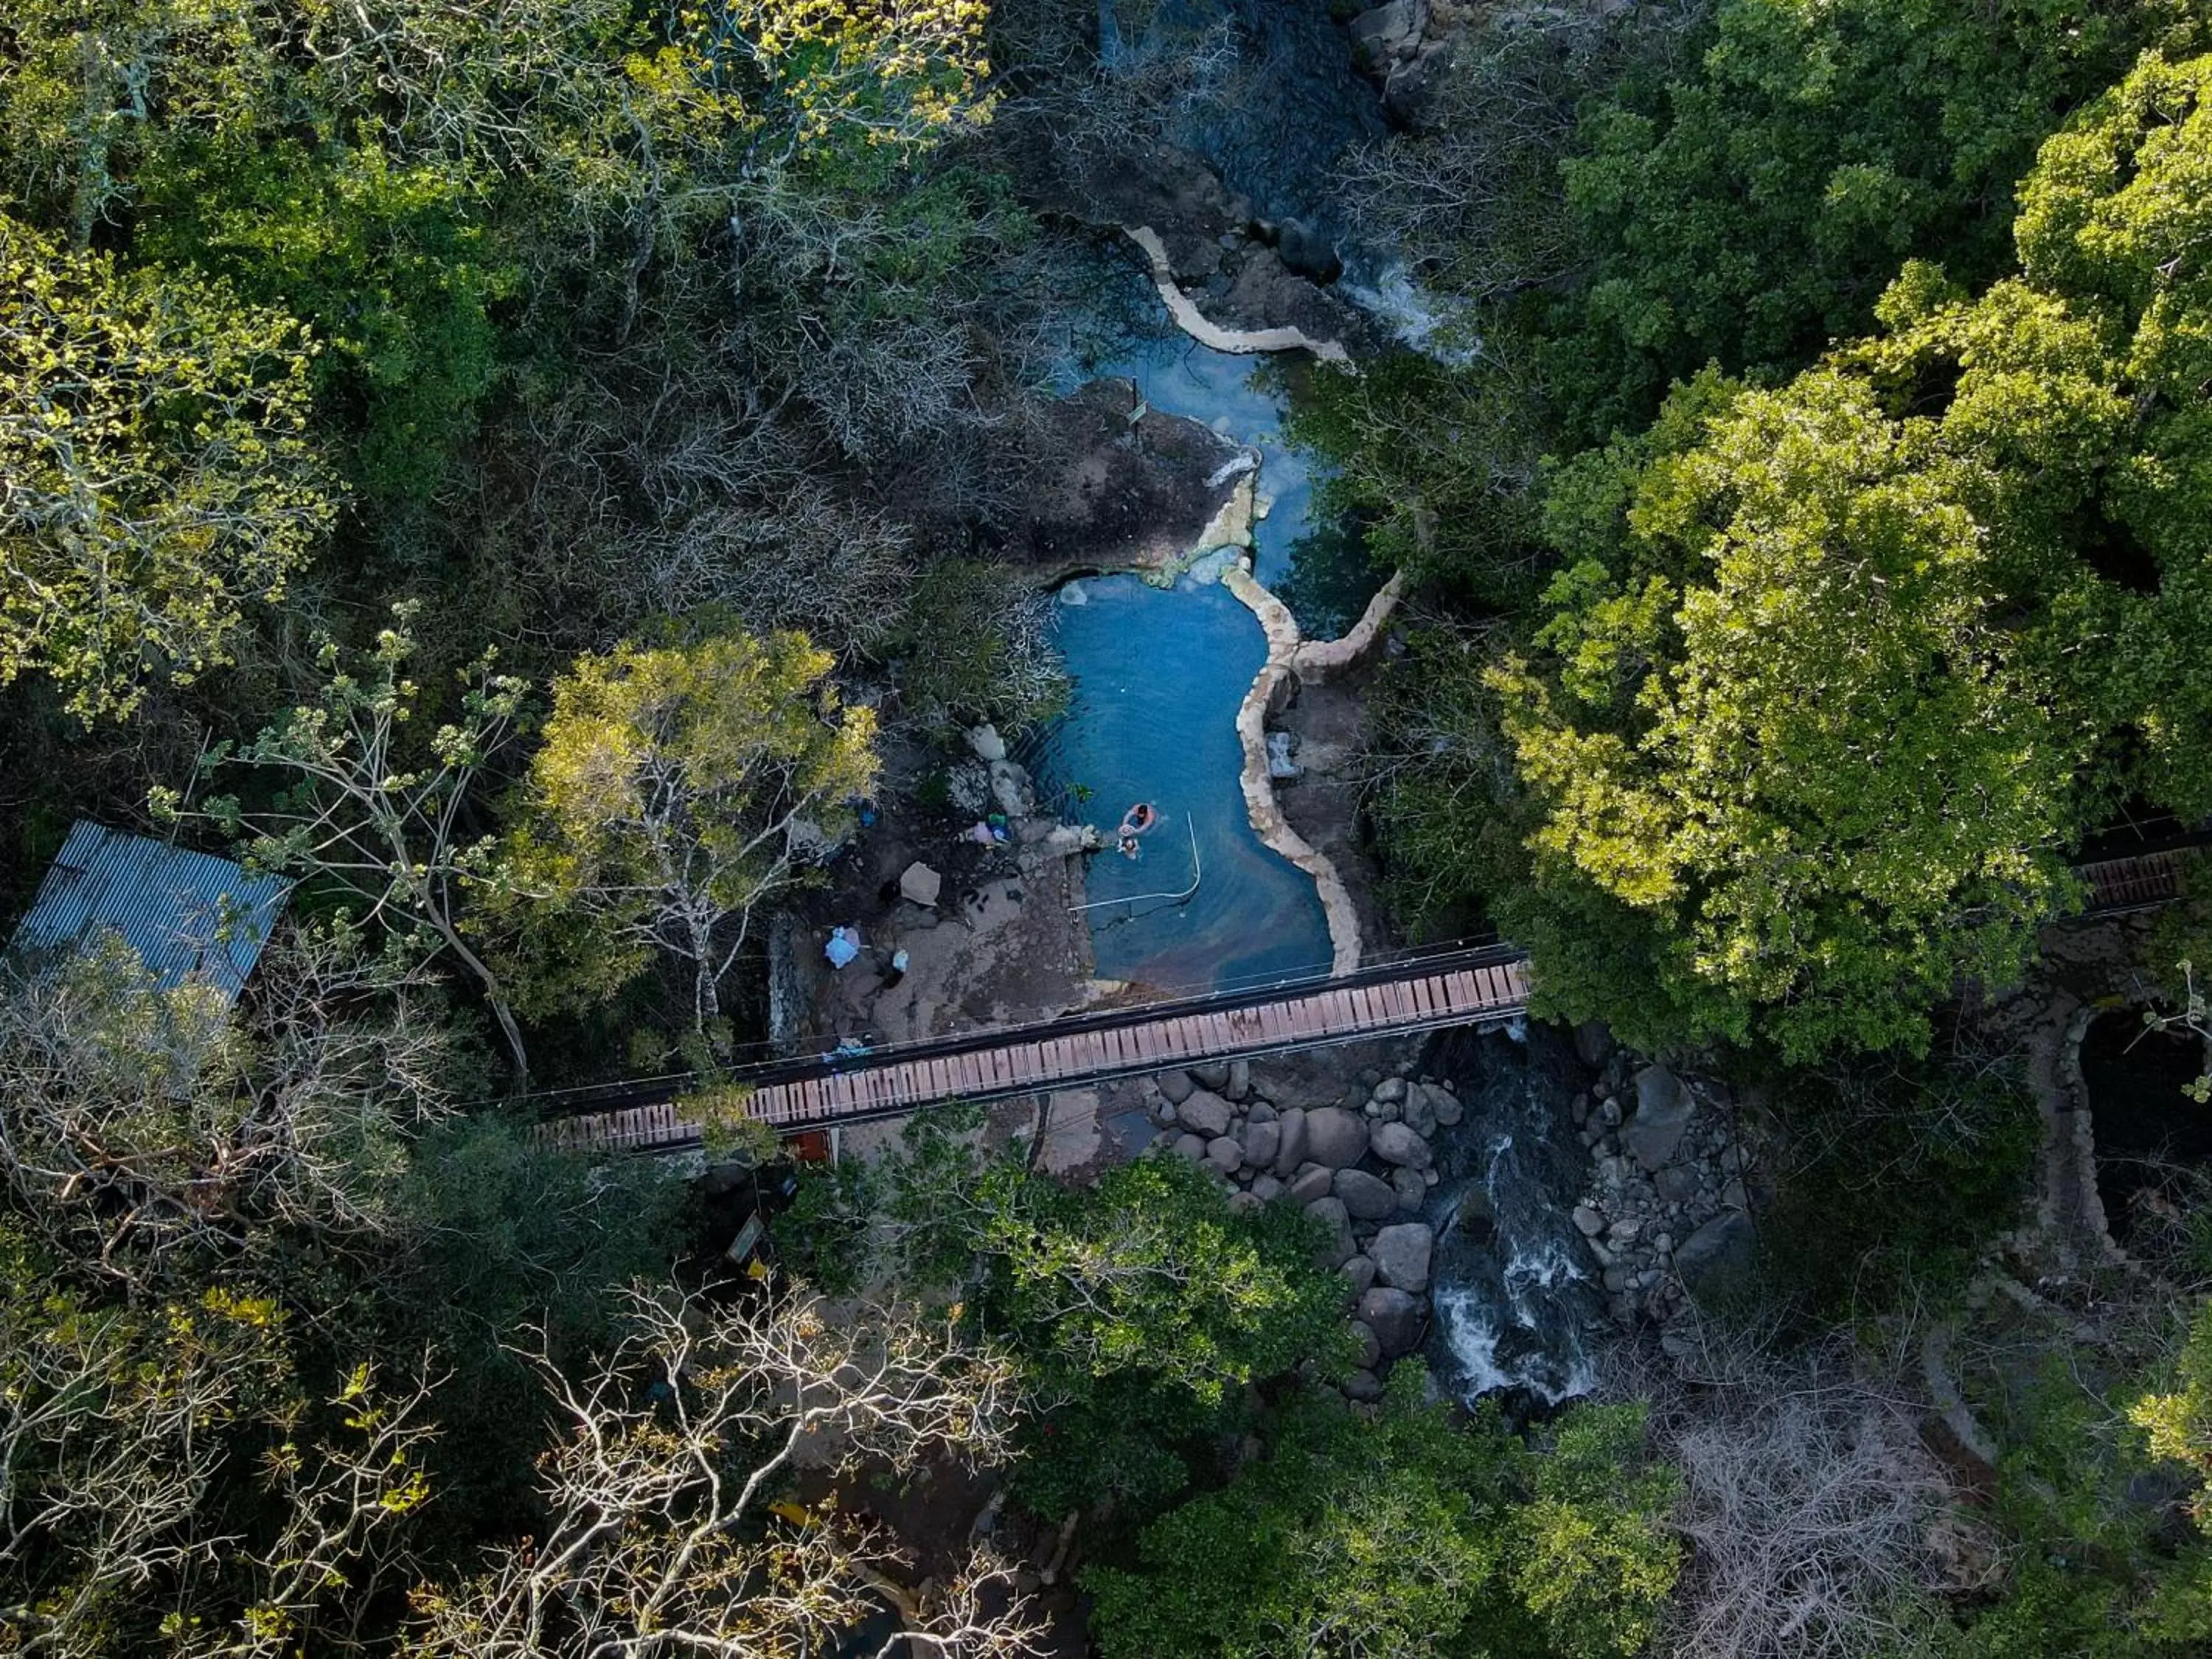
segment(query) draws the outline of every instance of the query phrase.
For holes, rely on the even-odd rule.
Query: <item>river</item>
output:
[[[1132,802],[1153,802],[1164,817],[1133,862],[1108,853],[1091,860],[1090,916],[1099,974],[1166,994],[1240,987],[1327,971],[1328,932],[1311,879],[1261,845],[1245,817],[1234,716],[1267,652],[1258,620],[1218,583],[1218,562],[1208,562],[1164,589],[1128,574],[1078,580],[1060,590],[1055,639],[1075,687],[1066,714],[1024,744],[1022,757],[1062,814],[1110,830]],[[1583,1252],[1568,1218],[1582,1170],[1581,1150],[1565,1127],[1565,1105],[1579,1085],[1571,1050],[1550,1032],[1534,1029],[1516,1039],[1455,1033],[1439,1041],[1435,1062],[1455,1078],[1471,1109],[1433,1141],[1443,1176],[1424,1212],[1438,1234],[1428,1358],[1438,1382],[1462,1400],[1502,1393],[1522,1409],[1549,1407],[1591,1388],[1590,1334],[1597,1310]],[[1283,366],[1205,349],[1164,327],[1069,368],[1074,379],[1125,376],[1152,409],[1197,419],[1260,454],[1253,574],[1291,605],[1310,638],[1340,634],[1374,585],[1354,535],[1316,518],[1315,462],[1282,440],[1290,383]],[[1189,140],[1229,183],[1274,216],[1292,213],[1334,229],[1319,184],[1345,146],[1381,131],[1373,92],[1352,73],[1345,39],[1320,0],[1163,0],[1152,27],[1191,29],[1228,16],[1241,28],[1248,67],[1238,100],[1200,122]],[[1352,249],[1352,270],[1377,264]]]
[[[1239,781],[1242,751],[1233,725],[1239,705],[1266,658],[1266,639],[1255,617],[1218,581],[1221,560],[1210,559],[1164,589],[1132,574],[1081,579],[1059,590],[1054,641],[1074,685],[1068,713],[1024,745],[1022,758],[1063,814],[1110,830],[1132,803],[1152,802],[1164,818],[1133,861],[1110,854],[1093,860],[1089,878],[1092,934],[1099,974],[1168,993],[1226,988],[1326,973],[1332,954],[1325,918],[1311,879],[1261,843],[1249,824]],[[1212,426],[1261,453],[1259,493],[1271,506],[1255,530],[1255,575],[1270,586],[1289,573],[1312,505],[1310,462],[1282,441],[1282,380],[1262,360],[1216,352],[1164,331],[1083,368],[1084,374],[1130,379],[1151,406]]]

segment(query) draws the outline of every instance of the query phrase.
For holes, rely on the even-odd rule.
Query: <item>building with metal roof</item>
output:
[[[235,862],[78,819],[10,940],[9,954],[31,961],[84,948],[103,930],[112,930],[135,949],[163,986],[175,986],[196,976],[234,1000],[254,967],[286,901],[291,884],[276,877],[250,875]]]

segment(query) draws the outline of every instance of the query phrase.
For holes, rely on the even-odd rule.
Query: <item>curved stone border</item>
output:
[[[2068,1023],[2058,1054],[2058,1078],[2068,1103],[2075,1162],[2073,1173],[2078,1193],[2078,1211],[2082,1226],[2111,1263],[2130,1267],[2136,1265],[2113,1237],[2098,1186],[2094,1118],[2081,1066],[2081,1048],[2090,1026],[2102,1011],[2091,1005],[2080,1009]]]
[[[1303,349],[1322,361],[1350,367],[1350,356],[1340,341],[1316,341],[1292,325],[1248,331],[1224,329],[1206,319],[1176,280],[1164,243],[1155,232],[1147,226],[1123,226],[1123,230],[1147,255],[1155,284],[1177,326],[1189,337],[1212,349],[1231,354],[1252,354]]]
[[[1372,599],[1358,625],[1340,641],[1304,642],[1297,621],[1285,605],[1239,565],[1224,572],[1223,584],[1255,614],[1267,640],[1268,657],[1241,703],[1236,723],[1243,754],[1240,781],[1250,823],[1262,842],[1313,878],[1323,905],[1331,941],[1333,974],[1343,975],[1358,968],[1363,946],[1356,908],[1335,865],[1288,824],[1276,797],[1267,751],[1266,720],[1299,678],[1310,673],[1316,682],[1346,671],[1373,648],[1402,588],[1401,577],[1395,575]]]
[[[1374,647],[1402,592],[1406,574],[1400,570],[1371,599],[1356,625],[1340,639],[1328,641],[1304,641],[1297,644],[1290,665],[1303,682],[1322,684],[1364,661]]]

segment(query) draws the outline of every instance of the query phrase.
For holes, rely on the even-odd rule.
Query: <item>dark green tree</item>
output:
[[[982,1268],[982,1316],[1021,1358],[1040,1409],[1024,1428],[1018,1486],[1036,1508],[1053,1514],[1109,1496],[1138,1507],[1180,1492],[1218,1437],[1244,1419],[1248,1389],[1307,1366],[1325,1375],[1351,1364],[1342,1320],[1342,1279],[1314,1263],[1314,1224],[1292,1206],[1277,1204],[1234,1212],[1217,1182],[1182,1158],[1149,1158],[1109,1170],[1091,1188],[1073,1190],[1006,1165],[987,1173],[977,1194],[973,1243]]]
[[[1443,1407],[1423,1404],[1416,1368],[1400,1367],[1377,1416],[1364,1421],[1333,1397],[1313,1394],[1284,1410],[1266,1454],[1245,1462],[1223,1490],[1194,1498],[1147,1525],[1138,1540],[1136,1565],[1094,1567],[1085,1577],[1108,1659],[1262,1659],[1288,1652],[1341,1659],[1629,1655],[1644,1648],[1680,1568],[1679,1547],[1663,1529],[1673,1478],[1640,1460],[1641,1419],[1633,1409],[1584,1407],[1559,1420],[1546,1446],[1527,1446],[1488,1411],[1458,1426]]]
[[[1575,152],[1562,164],[1566,191],[1586,250],[1581,283],[1545,319],[1547,378],[1571,427],[1587,440],[1644,420],[1668,384],[1715,360],[1727,372],[1793,373],[1833,340],[1866,331],[1878,295],[1905,258],[1941,258],[1960,279],[1978,283],[2001,275],[2008,262],[2014,183],[2027,171],[2044,137],[2118,76],[2140,48],[2167,34],[2185,44],[2196,27],[2186,8],[2161,2],[2085,10],[2069,0],[2010,0],[1998,6],[1868,0],[1818,6],[1723,0],[1688,59],[1654,56],[1582,111]]]

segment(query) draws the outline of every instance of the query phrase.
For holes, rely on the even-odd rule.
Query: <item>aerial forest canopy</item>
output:
[[[906,363],[822,362],[806,331],[834,319],[838,337],[885,319],[919,327],[915,292],[958,256],[961,184],[911,191],[907,159],[987,118],[981,4],[740,3],[649,17],[624,3],[161,3],[15,7],[0,31],[0,252],[6,267],[8,674],[41,672],[87,720],[127,714],[145,690],[236,659],[244,610],[285,599],[308,615],[352,588],[365,561],[387,588],[469,553],[448,545],[457,499],[475,488],[489,402],[588,451],[623,447],[584,408],[608,391],[574,360],[587,338],[649,379],[733,370],[740,408],[798,397],[848,448],[911,436],[936,418]],[[665,456],[647,488],[674,536],[732,543],[744,528],[693,525],[679,465]],[[475,535],[498,535],[515,507],[501,499],[462,517]],[[716,242],[739,241],[757,281],[731,283]],[[961,365],[927,366],[950,387]]]
[[[1428,714],[1457,731],[1413,760],[1387,807],[1410,879],[1436,903],[1480,890],[1507,933],[1534,948],[1553,1005],[1581,1018],[1601,1013],[1648,1042],[1771,1044],[1790,1058],[1926,1043],[1929,1012],[1963,976],[2002,985],[2018,975],[2039,923],[2071,908],[2068,854],[2124,805],[2198,818],[2212,805],[2199,742],[2208,686],[2198,654],[2212,464],[2203,414],[2212,289],[2201,251],[2212,122],[2203,104],[2208,60],[2151,53],[2045,139],[2016,189],[2014,271],[1973,283],[1993,262],[1972,240],[1893,267],[1869,299],[1864,331],[1787,375],[1790,356],[1669,322],[1659,332],[1715,361],[1678,382],[1650,422],[1547,459],[1513,541],[1462,554],[1458,573],[1488,591],[1532,594],[1527,632],[1486,666],[1438,636]],[[1470,789],[1506,805],[1512,829],[1454,838],[1437,816]],[[1698,90],[1737,70],[1736,15],[1725,8]],[[1610,119],[1585,113],[1559,164],[1575,177]],[[1627,197],[1661,218],[1683,198],[1720,210],[1706,185]],[[1876,100],[1829,157],[1875,142],[1891,117]],[[1553,364],[1540,392],[1570,404],[1583,382]],[[1505,331],[1502,359],[1567,336]],[[1584,228],[1595,252],[1622,242],[1603,216]],[[1500,580],[1516,557],[1544,578]],[[1755,191],[1736,214],[1768,210]]]
[[[2023,1085],[2018,1029],[1975,1026],[2085,899],[2075,869],[2115,825],[2212,820],[2212,23],[2201,0],[1683,0],[1516,9],[1232,0],[0,0],[0,895],[21,915],[76,818],[125,825],[282,888],[283,913],[244,988],[164,973],[115,934],[0,961],[0,1656],[270,1659],[287,1654],[1182,1659],[2184,1659],[2212,1645],[2212,1196],[2184,1171],[2133,1261],[2068,1235],[2047,1275],[2019,1268],[2029,1192],[2094,1191]],[[1057,1104],[951,1105],[800,1170],[746,1107],[761,1054],[826,1075],[876,1044],[866,1000],[906,984],[923,1038],[1006,1021],[1005,1001],[894,953],[830,979],[830,905],[966,941],[1042,913],[1087,942],[1084,779],[1028,811],[1007,759],[1083,690],[1054,644],[1054,581],[1202,533],[1305,513],[1257,447],[1070,372],[1126,354],[1161,295],[1124,231],[1141,208],[1202,313],[1340,328],[1352,362],[1275,362],[1254,380],[1314,465],[1312,548],[1398,574],[1372,653],[1328,687],[1303,763],[1346,802],[1337,849],[1370,941],[1498,936],[1530,953],[1531,1020],[1273,1095],[1230,1067],[1053,1137]],[[1740,1278],[1548,1389],[1442,1398],[1455,1269],[1515,1297],[1651,1310],[1696,1249],[1741,1222]],[[1271,134],[1311,193],[1303,227],[1241,190],[1224,112],[1263,109],[1285,39],[1362,98],[1344,153]],[[698,1164],[586,1158],[543,1131],[548,1093],[635,1082],[700,1122]],[[2203,888],[2113,945],[2157,1035],[2208,1032]],[[1706,1170],[1630,1146],[1645,1094],[1698,1117]],[[1059,1013],[1125,994],[1083,945],[1036,965]],[[1576,1202],[1584,1165],[1649,1194],[1642,1219]],[[1069,896],[960,871],[1049,852]],[[1485,1182],[1524,1158],[1539,1218],[1506,1216]],[[1122,537],[1109,557],[1046,534],[1074,511]]]

